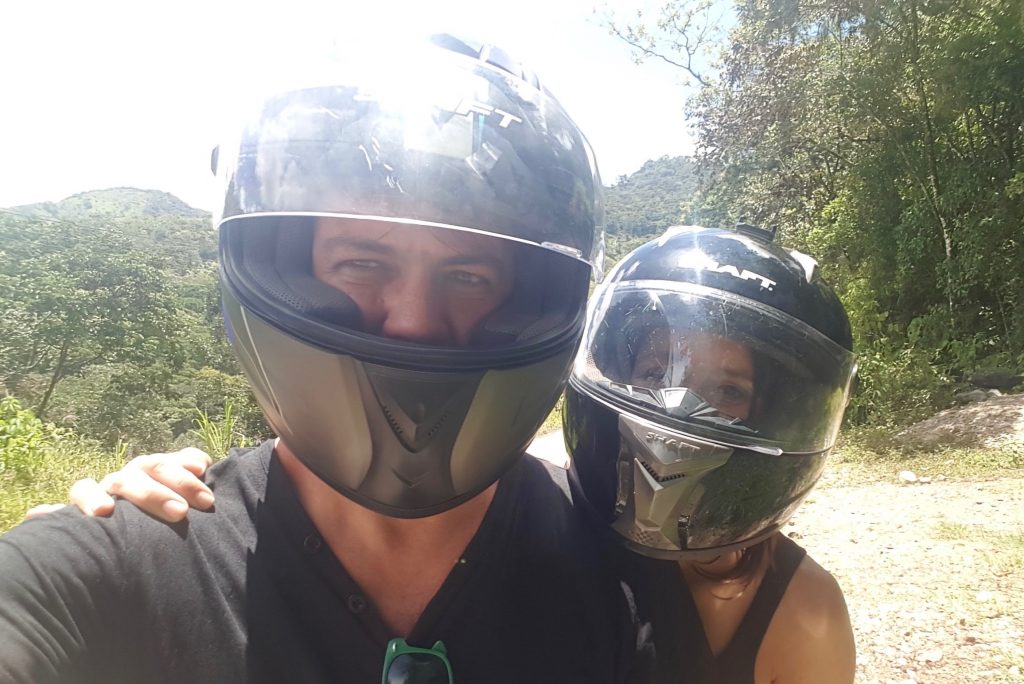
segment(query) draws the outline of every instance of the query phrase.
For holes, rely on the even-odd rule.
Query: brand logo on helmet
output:
[[[439,109],[470,118],[474,114],[479,114],[488,117],[494,115],[501,117],[497,127],[508,128],[511,123],[522,123],[523,119],[503,110],[477,101],[471,98],[462,98],[455,107],[445,104],[434,104]],[[357,102],[370,102],[379,101],[379,97],[372,92],[361,90],[352,98]]]
[[[771,291],[777,283],[771,279],[744,269],[741,270],[732,265],[726,264],[720,264],[712,260],[707,263],[700,266],[701,269],[707,270],[719,273],[725,273],[744,280],[754,280],[759,281],[762,288]]]
[[[695,446],[686,442],[673,438],[668,437],[652,432],[647,432],[645,436],[645,440],[650,443],[657,443],[669,448],[679,451],[685,450],[690,451],[698,451],[699,449]]]
[[[501,128],[506,128],[512,123],[522,123],[523,119],[505,111],[471,99],[463,99],[455,108],[448,110],[460,115],[469,117],[473,114],[480,114],[486,116],[497,115],[502,118],[497,125]]]

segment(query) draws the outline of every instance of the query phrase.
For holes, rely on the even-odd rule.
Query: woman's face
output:
[[[658,328],[641,340],[629,384],[650,389],[659,389],[667,387],[687,387],[723,414],[742,420],[749,418],[754,394],[754,368],[752,355],[746,347],[735,341],[713,334],[685,330],[685,335],[671,334],[666,328]]]

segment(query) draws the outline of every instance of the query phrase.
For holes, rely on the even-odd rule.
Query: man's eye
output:
[[[466,271],[452,271],[447,274],[448,280],[455,284],[465,286],[481,287],[490,284],[487,279],[474,273]]]
[[[335,270],[341,270],[346,269],[366,271],[380,269],[384,266],[378,261],[365,259],[350,259],[338,263],[332,268]]]

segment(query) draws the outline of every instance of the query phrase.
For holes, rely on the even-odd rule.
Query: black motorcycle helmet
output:
[[[635,250],[615,266],[591,303],[584,341],[569,382],[564,417],[565,440],[571,456],[570,482],[582,507],[611,528],[635,551],[658,558],[703,558],[750,546],[770,536],[790,517],[818,479],[839,430],[856,367],[849,322],[839,299],[819,278],[813,258],[772,244],[774,233],[747,226],[731,231],[690,226],[670,228],[662,237]]]
[[[562,391],[582,333],[588,284],[603,258],[602,187],[589,144],[561,106],[532,73],[499,49],[444,35],[399,55],[393,52],[339,65],[330,79],[268,97],[232,143],[219,146],[213,161],[225,200],[214,221],[220,232],[220,274],[228,335],[271,427],[309,469],[344,495],[375,511],[398,517],[428,516],[456,506],[491,485],[520,457]],[[342,232],[330,239],[358,243],[366,256],[342,264],[361,278],[392,277],[394,269],[373,255],[382,231],[416,240],[425,234],[456,249],[471,242],[511,271],[506,289],[465,340],[419,340],[383,335],[360,302],[374,297],[325,279],[313,250],[328,229]],[[475,274],[445,272],[442,287],[472,287]]]

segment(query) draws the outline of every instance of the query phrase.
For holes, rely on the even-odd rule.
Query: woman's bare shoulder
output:
[[[784,684],[811,682],[819,684],[846,684],[853,681],[855,668],[855,649],[852,628],[843,593],[835,578],[810,557],[806,555],[799,565],[778,607],[758,654],[757,681]]]
[[[828,625],[839,623],[849,625],[849,618],[843,592],[835,577],[809,556],[805,556],[798,567],[780,604],[780,610],[796,621],[794,626],[818,632]]]

